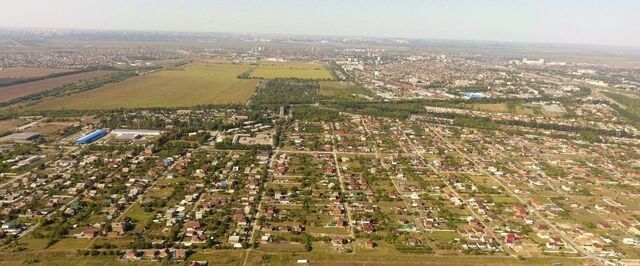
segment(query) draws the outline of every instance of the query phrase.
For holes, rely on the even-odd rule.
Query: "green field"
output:
[[[263,78],[267,79],[280,78],[289,78],[312,79],[334,79],[330,71],[323,65],[317,63],[303,62],[288,62],[284,63],[266,62],[262,62],[251,72],[250,77],[255,78]]]
[[[38,110],[61,109],[76,109],[80,110],[93,109],[167,107],[184,107],[203,104],[245,104],[254,92],[258,81],[247,79],[238,79],[237,75],[247,70],[249,66],[235,64],[215,62],[197,62],[174,69],[160,71],[129,79],[122,82],[111,84],[92,90],[59,98],[49,99],[35,105],[34,108]]]

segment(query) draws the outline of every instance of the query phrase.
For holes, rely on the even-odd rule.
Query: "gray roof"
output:
[[[21,132],[19,133],[14,133],[10,135],[1,138],[0,140],[5,141],[21,141],[32,140],[40,136],[40,133],[34,132]]]

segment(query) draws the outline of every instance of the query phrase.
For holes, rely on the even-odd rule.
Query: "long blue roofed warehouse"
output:
[[[76,140],[76,144],[88,144],[93,142],[107,135],[108,131],[104,129],[100,129],[92,132],[79,138]]]

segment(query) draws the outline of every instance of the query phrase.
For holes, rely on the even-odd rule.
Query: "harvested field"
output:
[[[67,69],[45,68],[5,68],[0,70],[0,83],[5,79],[11,79],[13,80],[30,78],[46,76],[48,75],[73,71],[72,69]]]
[[[324,65],[316,63],[306,62],[291,62],[283,63],[263,62],[256,69],[252,71],[250,76],[256,78],[264,78],[268,79],[279,78],[289,78],[312,79],[333,79],[332,73],[328,71]]]
[[[0,102],[5,102],[14,99],[32,94],[57,88],[80,81],[102,77],[109,75],[112,71],[93,71],[89,72],[75,74],[51,78],[8,86],[0,87]]]

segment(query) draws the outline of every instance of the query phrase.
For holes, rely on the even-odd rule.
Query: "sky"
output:
[[[252,0],[231,0],[227,1],[205,0],[0,0],[0,27],[129,30],[262,33],[358,36],[443,39],[588,44],[595,44],[640,47],[640,0],[394,0]]]

